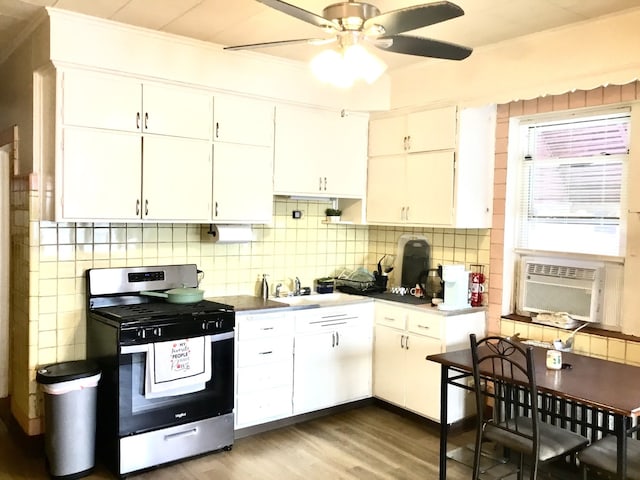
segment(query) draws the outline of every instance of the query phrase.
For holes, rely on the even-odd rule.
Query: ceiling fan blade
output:
[[[409,7],[388,12],[366,20],[364,24],[364,31],[366,32],[372,28],[375,33],[375,27],[378,25],[384,28],[382,35],[389,36],[404,32],[413,30],[444,21],[464,15],[464,11],[458,6],[447,1],[437,2]]]
[[[337,31],[341,31],[342,29],[339,25],[318,15],[280,0],[258,0],[259,2],[293,17],[322,28],[325,28]]]
[[[294,45],[298,44],[321,45],[332,43],[338,40],[334,37],[329,39],[325,38],[294,39],[288,40],[276,41],[242,45],[230,46],[225,47],[222,49],[231,51],[238,50],[256,49],[261,48],[281,46]]]
[[[462,60],[468,57],[474,49],[451,43],[426,38],[404,35],[396,35],[391,36],[379,37],[380,43],[374,41],[374,45],[383,50],[404,54],[419,56],[456,60]],[[384,41],[389,40],[393,40],[391,44]]]

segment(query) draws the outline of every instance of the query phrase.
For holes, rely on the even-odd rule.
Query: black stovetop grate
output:
[[[184,304],[173,304],[166,302],[155,302],[108,306],[91,309],[94,312],[118,320],[129,320],[137,318],[154,318],[187,315],[215,313],[227,311],[232,311],[233,307],[221,303],[204,300],[196,303]]]

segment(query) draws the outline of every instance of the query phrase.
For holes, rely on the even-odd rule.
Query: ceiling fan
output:
[[[285,40],[225,47],[225,50],[241,50],[299,44],[325,45],[337,42],[340,48],[345,48],[351,45],[366,43],[385,51],[418,56],[457,60],[461,60],[473,53],[471,48],[447,42],[409,35],[401,35],[402,33],[455,18],[465,14],[461,7],[447,1],[441,1],[408,7],[383,13],[375,6],[367,3],[353,2],[336,3],[325,7],[321,16],[280,0],[258,0],[259,2],[293,17],[319,27],[332,36],[328,38],[313,38]]]

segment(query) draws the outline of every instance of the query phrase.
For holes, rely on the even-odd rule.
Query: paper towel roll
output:
[[[212,236],[212,240],[217,243],[245,243],[253,240],[251,225],[212,225],[208,233]]]

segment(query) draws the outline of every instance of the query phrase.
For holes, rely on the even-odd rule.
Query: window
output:
[[[520,122],[520,188],[516,245],[522,249],[616,256],[624,256],[625,177],[629,146],[630,111],[624,110],[580,117],[574,113],[544,121],[532,119]]]

